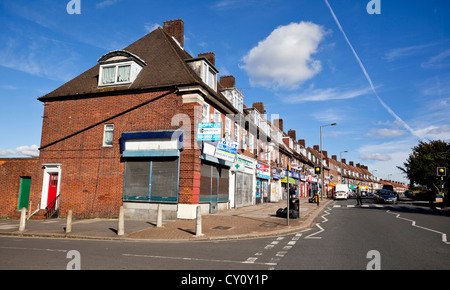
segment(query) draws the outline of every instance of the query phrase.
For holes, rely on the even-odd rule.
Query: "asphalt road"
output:
[[[115,270],[130,269],[147,270],[285,270],[310,269],[350,269],[363,270],[368,269],[428,269],[450,269],[450,217],[407,204],[373,206],[371,199],[365,199],[364,207],[355,207],[356,200],[334,201],[318,216],[316,226],[294,235],[256,239],[209,242],[184,242],[162,243],[142,241],[108,241],[6,237],[0,237],[0,269],[60,270],[71,269],[91,270],[96,269]],[[226,277],[222,277],[223,284]]]

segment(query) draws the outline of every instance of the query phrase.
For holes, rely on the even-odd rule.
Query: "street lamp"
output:
[[[340,167],[341,179],[341,183],[343,183],[342,180],[343,180],[343,176],[342,161],[342,153],[348,153],[347,149],[346,151],[344,151],[340,152]]]
[[[324,187],[324,181],[323,164],[322,146],[322,128],[328,126],[335,126],[338,124],[336,123],[331,123],[333,124],[324,125],[320,126],[320,158],[321,176],[321,187],[322,185],[321,192],[321,197],[323,197]]]

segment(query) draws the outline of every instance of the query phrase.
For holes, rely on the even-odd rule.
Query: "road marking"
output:
[[[258,258],[254,257],[252,257],[248,258],[245,262],[242,263],[250,263],[254,264],[255,262]]]
[[[0,225],[0,230],[7,230],[17,228],[19,227],[17,225],[5,224],[4,225]]]
[[[319,225],[321,224],[316,224],[316,226],[321,230],[317,232],[316,232],[305,237],[305,239],[321,239],[321,237],[312,237],[315,235],[320,233],[324,231],[324,229]]]
[[[49,249],[41,248],[33,248],[15,247],[0,247],[0,249],[4,249],[21,250],[25,250],[40,251],[57,252],[68,252],[68,250]]]
[[[334,208],[340,208],[342,206],[340,205],[333,205]]]
[[[450,244],[450,242],[447,241],[447,236],[445,233],[424,227],[416,225],[416,221],[409,219],[401,217],[400,218],[400,214],[393,213],[389,210],[385,211],[390,214],[396,215],[395,217],[406,221],[410,221],[412,224],[412,226],[429,231],[439,234],[441,234],[442,242],[446,244]]]
[[[185,257],[173,257],[165,256],[134,254],[122,254],[123,256],[130,257],[140,257],[145,258],[164,259],[180,260],[191,261],[202,261],[209,262],[228,263],[247,264],[252,263],[250,264],[269,265],[275,265],[277,264],[271,263],[257,263],[256,260],[258,258],[249,258],[245,261],[222,260],[214,259],[191,258]]]

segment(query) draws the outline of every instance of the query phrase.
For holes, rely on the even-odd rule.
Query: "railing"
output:
[[[59,195],[49,203],[48,204],[46,208],[45,218],[47,219],[51,217],[56,213],[57,213],[59,208],[58,205]]]

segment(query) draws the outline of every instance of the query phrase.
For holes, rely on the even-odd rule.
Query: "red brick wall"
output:
[[[199,104],[182,104],[182,97],[173,93],[151,103],[101,124],[70,138],[41,150],[40,160],[41,164],[50,163],[61,163],[60,200],[60,216],[64,217],[69,209],[73,210],[74,216],[90,216],[103,217],[117,216],[122,203],[124,175],[124,161],[121,157],[119,138],[123,132],[163,130],[176,130],[183,124],[171,124],[173,116],[177,114],[188,115],[194,125],[194,109]],[[42,133],[41,146],[48,144],[124,111],[159,96],[165,92],[155,92],[135,95],[123,95],[49,102],[45,104],[44,121]],[[180,163],[179,203],[194,203],[199,200],[197,190],[194,186],[194,170],[200,171],[200,160],[197,161],[200,151],[195,149],[185,149],[181,154]],[[103,138],[104,124],[114,124],[114,141],[112,147],[103,147]],[[194,140],[193,132],[190,140]]]
[[[40,181],[40,176],[37,175],[39,160],[38,158],[1,158],[0,163],[0,217],[13,217],[18,210],[18,203],[21,177],[31,177],[31,186]],[[34,201],[32,205],[33,208],[37,207],[37,201]],[[30,190],[30,200],[32,199]]]

